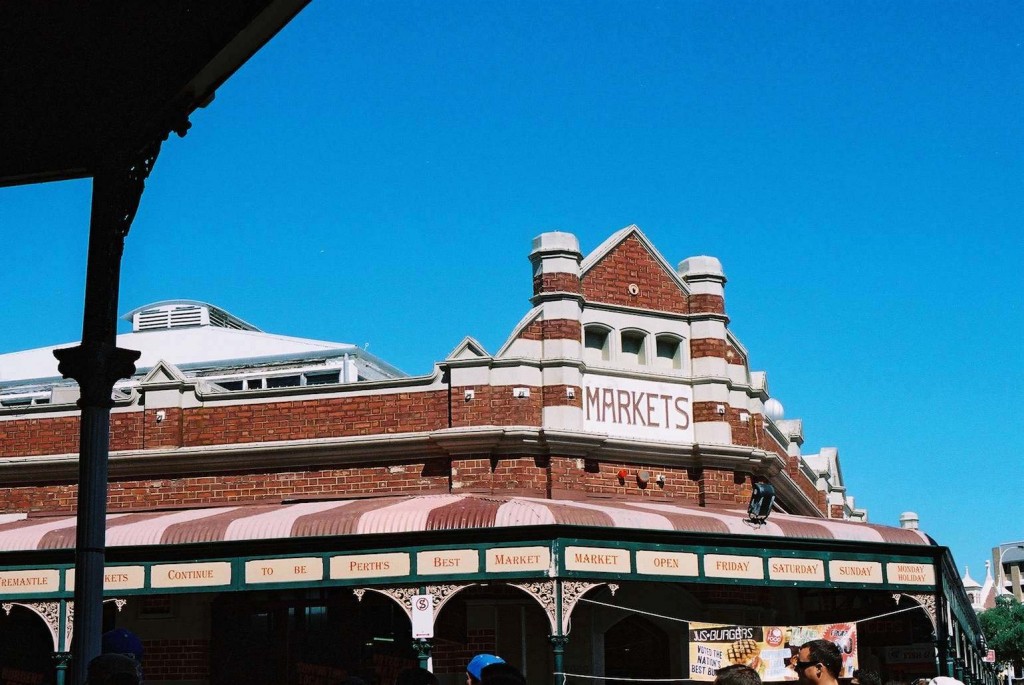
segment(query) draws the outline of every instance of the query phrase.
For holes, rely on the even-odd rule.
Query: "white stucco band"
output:
[[[511,386],[518,385],[536,387],[542,385],[542,373],[540,369],[532,367],[520,366],[514,367],[501,367],[492,369],[491,373],[490,382],[491,386]]]
[[[543,352],[543,348],[541,340],[519,339],[513,340],[501,356],[504,358],[513,358],[518,357],[532,359],[541,359]]]
[[[582,354],[582,345],[578,340],[560,339],[552,339],[543,342],[543,359],[580,359]]]
[[[732,444],[732,439],[731,428],[727,422],[697,422],[694,424],[695,432],[695,441],[699,443],[718,444]]]
[[[545,301],[541,306],[541,317],[546,320],[563,319],[567,319],[577,321],[581,318],[582,309],[578,301],[573,299],[560,299],[556,300]]]
[[[691,323],[691,335],[693,339],[704,339],[711,338],[725,340],[727,336],[726,324],[722,321],[716,320],[698,320]]]
[[[716,402],[728,404],[730,395],[728,387],[724,384],[718,383],[707,383],[705,384],[695,384],[693,387],[693,394],[694,402]]]
[[[490,380],[490,369],[486,366],[461,367],[452,367],[450,374],[450,385],[453,387],[468,386],[481,386],[489,384]]]
[[[573,406],[550,406],[542,408],[542,420],[544,428],[553,429],[561,429],[574,431],[578,431],[582,430],[583,422],[583,413],[581,408]]]
[[[715,295],[724,297],[724,288],[721,283],[710,281],[696,281],[687,283],[692,295],[699,295],[703,294],[707,295]]]
[[[579,275],[579,260],[569,256],[559,255],[557,256],[547,256],[542,258],[535,269],[534,274],[537,275],[551,273],[567,273]]]
[[[699,357],[692,360],[692,374],[696,377],[718,377],[723,378],[728,377],[728,372],[726,360],[716,357]]]
[[[570,366],[554,366],[543,369],[542,376],[545,385],[558,385],[581,386],[583,377],[579,368]]]

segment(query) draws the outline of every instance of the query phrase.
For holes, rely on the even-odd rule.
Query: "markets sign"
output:
[[[677,442],[694,442],[694,433],[692,414],[692,388],[686,385],[645,381],[633,379],[592,375],[585,375],[583,380],[584,430],[616,436]]]
[[[793,662],[801,645],[813,639],[826,639],[838,645],[842,656],[841,678],[850,678],[857,667],[857,642],[856,623],[850,623],[806,626],[751,626],[690,623],[689,648],[690,678],[699,681],[714,681],[716,670],[734,664],[743,664],[755,669],[763,682],[794,681],[798,679]]]

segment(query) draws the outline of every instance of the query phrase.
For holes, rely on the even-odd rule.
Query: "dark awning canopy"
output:
[[[210,101],[218,87],[307,4],[309,0],[157,0],[150,2],[95,0],[90,2],[14,0],[0,4],[0,186],[90,176],[113,155],[134,155],[172,131],[185,132],[189,113]]]

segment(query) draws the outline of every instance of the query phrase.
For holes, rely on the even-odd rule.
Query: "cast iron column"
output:
[[[124,241],[136,212],[144,185],[161,146],[158,142],[134,160],[123,158],[94,173],[82,340],[79,346],[54,351],[62,377],[75,379],[80,387],[80,441],[74,600],[75,612],[75,631],[72,647],[72,685],[85,684],[88,662],[99,654],[102,623],[103,577],[105,558],[105,530],[109,441],[109,423],[114,382],[133,375],[140,353],[115,347],[120,269]]]
[[[553,651],[554,673],[555,671],[554,681],[554,685],[565,685],[566,681],[564,673],[564,653],[566,645],[568,641],[568,637],[563,635],[551,635],[549,638],[552,644]]]

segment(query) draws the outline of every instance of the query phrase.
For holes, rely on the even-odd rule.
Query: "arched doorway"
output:
[[[9,614],[0,611],[0,685],[48,685],[56,680],[53,659],[53,638],[42,618],[30,610],[14,604]]]
[[[657,626],[642,616],[629,616],[615,624],[605,633],[604,650],[605,676],[614,677],[622,677],[638,679],[670,678],[670,660],[668,635]]]

